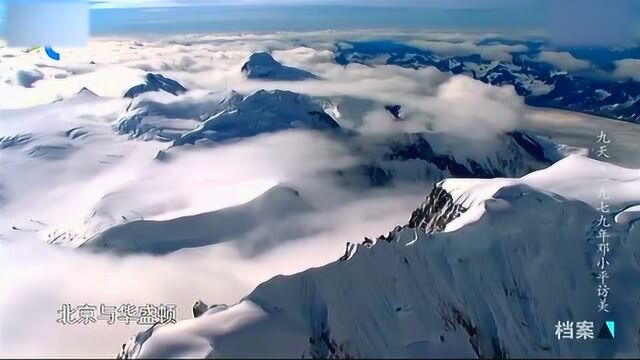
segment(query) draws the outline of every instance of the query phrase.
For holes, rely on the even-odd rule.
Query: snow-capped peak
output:
[[[144,79],[144,83],[131,88],[125,93],[124,97],[129,98],[133,98],[145,92],[158,91],[163,91],[175,95],[182,94],[188,90],[175,80],[165,77],[159,74],[148,73]]]
[[[470,210],[462,216],[447,225],[446,231],[452,231],[458,229],[481,216],[488,206],[498,206],[491,198],[503,188],[516,185],[525,185],[538,190],[556,194],[568,199],[581,201],[590,205],[595,208],[600,205],[599,195],[604,191],[609,198],[607,203],[613,213],[619,212],[630,206],[637,205],[640,201],[640,169],[627,169],[578,155],[570,155],[545,169],[531,173],[520,178],[468,179],[448,179],[438,184],[453,197],[455,203]],[[518,192],[513,196],[522,196]]]
[[[95,97],[98,95],[86,87],[84,87],[78,91],[76,95],[81,96],[91,97]]]
[[[225,110],[235,107],[244,97],[232,90],[228,90],[203,94],[191,93],[178,96],[173,96],[165,92],[154,92],[142,94],[131,101],[124,114],[119,117],[113,125],[122,133],[127,133],[134,137],[141,137],[147,139],[153,138],[163,140],[173,140],[193,129],[201,122]]]
[[[324,111],[322,105],[309,96],[283,90],[259,90],[245,98],[234,107],[226,110],[212,117],[201,124],[195,129],[185,134],[175,141],[175,145],[191,144],[200,139],[207,139],[215,142],[219,142],[231,139],[252,136],[263,133],[267,133],[296,128],[313,129],[319,130],[326,129],[335,129],[340,127],[338,123]]]
[[[585,171],[590,173],[587,183],[598,182],[615,192],[626,181],[636,188],[638,171],[610,165],[606,172],[597,172],[603,163],[573,156],[560,162],[557,167],[568,167],[577,171],[560,176],[552,169],[533,173],[529,179],[502,183],[488,191],[485,187],[495,180],[457,180],[456,186],[466,185],[465,194],[476,194],[476,202],[483,196],[486,209],[478,218],[455,231],[426,233],[421,227],[404,226],[373,244],[369,241],[332,264],[288,276],[277,276],[260,285],[238,304],[203,313],[196,318],[183,321],[176,325],[155,326],[133,338],[118,356],[125,358],[160,357],[296,357],[327,358],[360,357],[478,357],[482,358],[587,356],[596,352],[603,357],[626,357],[636,353],[637,331],[632,321],[621,321],[616,330],[616,346],[603,347],[596,341],[557,341],[553,327],[560,319],[598,321],[592,256],[595,251],[589,241],[598,211],[587,204],[536,188],[530,184],[545,185],[535,178],[543,178],[560,191],[577,185]],[[616,311],[622,314],[634,314],[640,290],[632,281],[640,277],[637,259],[640,254],[640,227],[616,224],[615,267],[611,268],[610,287],[624,289],[626,294],[615,298]],[[451,203],[446,187],[457,192],[446,180],[429,199]],[[626,203],[640,204],[639,193],[626,194]],[[448,205],[436,208],[448,211]]]
[[[259,52],[251,55],[246,63],[242,67],[241,71],[245,74],[248,79],[262,79],[269,80],[292,81],[311,79],[316,79],[317,76],[307,71],[283,65],[274,59],[269,53],[263,52]]]

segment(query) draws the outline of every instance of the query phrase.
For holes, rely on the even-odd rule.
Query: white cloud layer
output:
[[[589,69],[591,66],[591,62],[584,60],[575,58],[573,55],[568,52],[543,51],[537,56],[537,60],[548,63],[562,70],[571,72]]]
[[[234,239],[225,244],[182,251],[162,257],[142,256],[117,257],[109,255],[96,255],[30,241],[0,243],[0,259],[3,265],[0,280],[2,319],[0,323],[0,340],[3,356],[113,356],[127,339],[139,331],[146,330],[145,326],[116,324],[111,326],[104,323],[85,325],[65,326],[56,323],[58,309],[66,302],[74,305],[91,304],[177,304],[179,319],[190,318],[192,304],[199,298],[208,303],[234,303],[260,283],[279,273],[289,274],[333,261],[339,257],[346,242],[356,240],[366,235],[375,236],[403,222],[422,194],[421,189],[395,194],[391,193],[351,202],[347,205],[310,214],[304,222],[309,228],[321,227],[322,231],[296,240],[284,246],[280,245],[255,257],[246,257],[235,244],[241,244],[244,239]]]
[[[478,45],[470,41],[458,42],[432,41],[414,40],[416,41],[409,41],[408,44],[423,50],[431,51],[439,55],[446,56],[466,56],[475,54],[479,54],[486,60],[511,61],[513,53],[524,52],[528,51],[528,47],[524,45],[507,45],[503,44],[485,45]]]
[[[613,73],[614,77],[622,79],[632,79],[640,82],[640,59],[624,59],[615,62],[616,67]]]
[[[0,245],[0,307],[2,314],[0,341],[5,355],[81,355],[112,356],[126,339],[141,328],[121,326],[65,327],[55,323],[56,311],[62,303],[177,303],[182,318],[189,317],[191,304],[199,298],[209,303],[230,303],[238,300],[257,284],[279,273],[290,273],[332,261],[342,254],[344,242],[375,236],[405,222],[426,191],[422,186],[366,192],[347,186],[332,176],[338,168],[361,165],[364,160],[343,142],[313,133],[279,133],[213,148],[188,147],[172,150],[167,166],[152,160],[158,150],[167,148],[167,143],[126,139],[126,135],[116,135],[110,124],[123,113],[129,102],[121,97],[128,88],[139,83],[147,71],[158,72],[183,84],[194,98],[210,92],[231,89],[247,94],[259,89],[285,89],[300,92],[331,103],[342,126],[383,137],[399,133],[429,131],[459,134],[471,145],[522,125],[525,109],[512,87],[493,87],[464,76],[451,76],[430,68],[415,70],[392,66],[338,65],[333,62],[333,33],[291,34],[186,36],[163,41],[96,40],[86,49],[61,49],[62,61],[55,62],[38,53],[2,48],[2,71],[39,70],[33,82],[11,81],[1,83],[3,120],[0,136],[32,135],[41,153],[55,148],[61,158],[32,157],[18,147],[1,150],[13,159],[4,163],[0,203],[2,214]],[[24,228],[33,218],[59,228],[82,225],[94,210],[104,210],[104,221],[119,221],[121,214],[139,212],[151,219],[169,219],[246,203],[277,183],[295,187],[315,209],[302,223],[309,235],[248,256],[243,247],[255,245],[252,239],[234,239],[204,248],[182,250],[164,257],[99,255],[41,244],[46,232],[18,232],[11,229],[14,224]],[[239,68],[252,52],[270,50],[276,59],[319,75],[323,79],[300,82],[274,82],[246,81]],[[488,59],[503,59],[527,47],[423,42],[423,46],[445,54],[467,54],[478,52]],[[74,96],[83,86],[103,97],[86,104]],[[406,120],[396,122],[383,106],[394,104],[402,105]],[[73,140],[63,134],[79,124],[90,133]]]

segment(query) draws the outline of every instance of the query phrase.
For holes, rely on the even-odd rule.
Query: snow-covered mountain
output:
[[[206,120],[193,130],[184,134],[174,142],[175,145],[192,144],[201,139],[206,139],[216,142],[220,142],[231,139],[253,136],[263,133],[267,133],[291,129],[336,129],[340,127],[338,123],[324,111],[321,105],[311,97],[285,90],[260,90],[243,99],[234,106]]]
[[[592,205],[602,185],[612,191],[611,211],[625,214],[626,207],[640,205],[640,169],[626,169],[578,156],[571,156],[550,167],[519,179],[469,180],[446,180],[434,189],[423,206],[413,214],[409,223],[374,241],[355,246],[339,261],[290,276],[277,276],[259,286],[240,302],[232,306],[211,306],[201,316],[174,325],[154,326],[136,336],[124,346],[119,356],[123,358],[172,357],[303,357],[323,358],[366,357],[533,357],[638,356],[637,328],[640,291],[640,228],[637,216],[615,223],[610,288],[625,290],[610,299],[617,315],[612,318],[596,313],[595,277],[595,224],[598,213]],[[558,341],[555,336],[555,324],[561,320],[590,320],[599,326],[605,320],[617,320],[615,344],[596,341]]]
[[[312,207],[304,200],[296,190],[283,186],[276,186],[250,202],[237,206],[210,212],[163,221],[137,220],[112,227],[83,243],[80,247],[88,250],[121,254],[142,253],[157,255],[165,254],[182,249],[206,246],[240,238],[245,239],[256,238],[256,244],[265,247],[274,242],[280,243],[306,235],[303,231],[297,230],[293,224],[296,216],[300,216],[311,211]],[[256,231],[259,227],[268,228],[270,233]]]
[[[163,91],[173,95],[178,95],[188,91],[182,85],[173,79],[167,78],[160,74],[149,73],[145,76],[143,84],[137,85],[129,89],[123,96],[127,98],[133,98],[145,92]]]
[[[607,87],[531,60],[533,53],[513,51],[530,59],[490,60],[475,55],[447,57],[383,42],[366,45],[335,41],[355,35],[325,32],[319,34],[181,35],[169,40],[95,40],[88,49],[71,49],[57,62],[0,45],[1,68],[8,70],[0,82],[0,213],[1,297],[0,348],[10,356],[69,356],[106,356],[134,333],[141,332],[120,356],[281,356],[300,357],[550,356],[637,355],[626,335],[614,346],[587,345],[583,350],[554,340],[553,327],[558,320],[597,320],[591,275],[596,191],[604,184],[612,195],[616,230],[613,304],[622,335],[638,331],[619,317],[633,313],[638,292],[632,280],[638,277],[638,171],[590,161],[600,131],[610,137],[611,164],[640,168],[639,125],[578,113],[607,104],[616,112],[636,95],[632,81]],[[93,323],[88,326],[62,326],[54,321],[60,304],[143,304],[160,302],[177,305],[179,324],[145,329],[146,325]],[[516,93],[526,97],[573,110],[535,109],[526,106]],[[618,297],[618,289],[629,289],[629,298]],[[635,117],[633,101],[624,110]]]
[[[176,96],[163,92],[144,93],[132,99],[104,99],[85,90],[75,96],[45,107],[46,111],[36,113],[25,110],[9,113],[10,119],[21,118],[21,123],[12,121],[0,141],[1,145],[20,159],[24,150],[28,159],[37,159],[58,172],[77,178],[88,176],[79,168],[81,176],[74,176],[64,161],[84,158],[79,163],[97,164],[88,166],[109,179],[112,172],[125,180],[131,172],[142,178],[166,178],[166,172],[191,173],[187,152],[196,151],[190,147],[167,146],[164,141],[172,141],[174,145],[193,144],[203,140],[220,143],[288,130],[320,130],[359,160],[320,174],[354,190],[421,184],[429,186],[447,177],[472,177],[519,176],[548,166],[566,155],[561,145],[521,130],[470,143],[468,138],[440,132],[385,135],[367,134],[341,127],[326,111],[326,100],[283,90],[263,90],[244,96],[232,90],[213,92],[192,92]],[[150,198],[134,184],[117,184],[112,187],[101,187],[76,214],[76,221],[39,226],[46,233],[44,240],[52,244],[77,247],[87,242],[87,247],[92,247],[90,239],[106,239],[105,243],[112,243],[114,233],[126,244],[129,225],[134,229],[164,225],[146,221],[167,210],[170,215],[160,219],[171,224],[182,222],[184,215],[178,217],[170,211],[181,204],[157,196]],[[192,246],[193,238],[202,243],[218,241],[212,238],[193,235],[171,243],[173,250]],[[155,244],[145,244],[124,249],[108,245],[115,252],[153,252]],[[206,207],[186,213],[196,219],[207,218],[217,212]],[[172,191],[191,198],[189,185],[172,185]],[[122,149],[140,147],[141,160],[126,161],[132,156]],[[18,217],[8,225],[31,230],[33,225]],[[101,117],[89,116],[94,110],[83,108],[84,104],[94,104],[93,109],[104,109]],[[237,227],[228,236],[243,237],[242,227]],[[70,114],[79,111],[80,117],[59,117],[62,110]],[[120,175],[121,162],[135,168]],[[47,117],[47,127],[38,122],[41,117]],[[209,178],[204,171],[193,179]],[[148,204],[161,204],[161,212]],[[141,144],[140,140],[158,140]],[[51,164],[46,160],[61,160]],[[46,219],[37,215],[38,222]],[[106,145],[110,150],[103,154]],[[150,151],[154,156],[145,157]]]
[[[176,139],[196,127],[202,122],[219,113],[226,110],[234,109],[243,97],[235,91],[230,90],[196,95],[190,94],[175,97],[165,93],[150,93],[134,98],[126,110],[115,123],[118,131],[137,138],[162,140],[167,141]]]
[[[248,79],[257,79],[281,81],[297,81],[309,79],[317,79],[317,76],[307,71],[284,65],[275,60],[269,53],[263,52],[259,52],[251,55],[246,63],[242,66],[241,70]]]
[[[385,63],[415,69],[432,66],[441,71],[470,76],[477,80],[493,85],[512,85],[520,96],[524,97],[527,104],[534,106],[564,109],[640,123],[640,82],[631,79],[627,80],[612,79],[604,76],[592,76],[564,71],[542,61],[536,60],[539,50],[530,50],[512,55],[511,61],[502,61],[483,58],[480,54],[468,55],[443,55],[427,50],[393,41],[371,41],[343,43],[336,55],[335,61],[340,64],[358,63],[369,64],[378,62],[381,56],[386,56]],[[529,46],[541,46],[538,44],[525,43]],[[611,50],[613,57],[617,51]]]
[[[443,133],[425,133],[399,134],[379,138],[371,135],[349,139],[357,144],[355,148],[372,160],[354,171],[364,172],[373,186],[382,186],[410,181],[432,184],[448,177],[479,178],[504,177],[518,177],[546,167],[563,158],[568,154],[561,144],[556,144],[540,136],[534,135],[521,130],[516,130],[490,139],[476,140],[474,144],[469,144],[466,138]]]
[[[520,176],[546,167],[567,155],[558,149],[558,145],[536,136],[517,131],[499,136],[495,141],[475,149],[462,146],[464,140],[445,134],[399,134],[395,136],[378,138],[354,133],[336,133],[332,138],[362,160],[359,164],[340,168],[321,174],[357,191],[366,189],[421,184],[428,186],[446,178],[455,177],[486,178],[508,176]],[[98,202],[84,221],[84,229],[80,237],[87,240],[79,245],[87,249],[120,253],[167,253],[181,249],[209,245],[236,238],[262,237],[262,243],[277,238],[283,243],[288,238],[304,235],[296,229],[297,223],[294,215],[302,214],[301,206],[296,206],[299,198],[293,196],[290,208],[296,210],[292,213],[277,210],[281,202],[276,194],[286,195],[291,192],[272,190],[251,202],[232,209],[198,213],[194,215],[160,221],[147,221],[142,214],[129,211],[127,215],[114,219],[114,214],[109,205],[111,199],[105,198]],[[173,150],[160,150],[155,159],[160,162],[168,161],[167,166],[181,158],[174,159]],[[273,229],[268,234],[256,232],[255,236],[250,233],[254,230],[251,219],[256,219],[254,226]],[[265,215],[257,215],[256,206],[265,211]],[[65,244],[66,238],[51,242],[57,244]],[[514,139],[530,139],[526,143]],[[277,216],[272,222],[270,215]]]
[[[79,97],[93,98],[99,96],[89,89],[85,87],[84,87],[76,94],[76,98]]]
[[[402,113],[402,106],[400,105],[395,104],[393,105],[386,105],[385,108],[390,114],[392,114],[395,120],[403,120],[404,116]]]
[[[205,139],[217,142],[291,129],[309,129],[330,130],[340,128],[338,122],[329,115],[326,101],[285,90],[258,91],[245,97],[232,90],[196,95],[171,96],[161,93],[150,93],[135,98],[114,124],[119,132],[149,140],[174,141],[174,145],[193,144],[197,141]],[[431,133],[397,134],[389,136],[363,135],[356,131],[342,129],[343,142],[373,161],[358,170],[367,173],[372,185],[384,185],[398,179],[438,181],[448,176],[473,177],[520,176],[553,163],[566,155],[560,149],[561,145],[521,130],[513,131],[499,136],[483,145],[481,140],[476,140],[475,146],[461,146],[467,139],[457,137],[448,133]],[[397,105],[386,108],[394,118],[404,110]]]
[[[217,142],[291,129],[339,129],[338,123],[323,110],[321,101],[305,95],[283,90],[261,90],[245,97],[232,90],[219,92],[175,97],[159,93],[153,93],[133,99],[122,116],[114,124],[119,132],[147,140],[174,141],[174,145],[193,144],[198,140],[205,139]]]

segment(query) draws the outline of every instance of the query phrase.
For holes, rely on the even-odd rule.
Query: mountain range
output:
[[[1,85],[26,94],[53,89],[47,84],[71,83],[69,95],[35,97],[38,106],[3,109],[0,145],[2,156],[0,247],[25,246],[26,258],[10,258],[15,289],[27,288],[28,300],[2,302],[15,311],[42,301],[49,310],[52,301],[90,301],[108,296],[113,301],[187,301],[187,314],[174,324],[119,328],[117,335],[92,337],[113,351],[132,334],[117,354],[119,358],[189,357],[400,358],[451,357],[494,358],[525,357],[636,357],[640,352],[636,312],[640,301],[640,198],[638,82],[563,70],[538,59],[542,45],[513,46],[511,59],[489,59],[482,55],[444,55],[397,41],[344,41],[317,45],[335,52],[304,47],[288,51],[268,37],[266,46],[248,46],[244,39],[223,54],[205,40],[189,36],[181,43],[116,42],[113,48],[146,51],[167,50],[161,64],[128,59],[115,73],[111,64],[88,63],[13,71]],[[596,313],[598,191],[604,189],[610,194],[612,314]],[[555,323],[566,320],[617,321],[616,343],[557,341]],[[593,152],[599,133],[616,137],[609,163]],[[37,333],[47,339],[59,334],[80,346],[83,340],[55,322],[56,329]],[[47,327],[38,316],[15,328],[16,337]],[[54,254],[53,261],[31,255],[34,241]],[[193,59],[182,55],[194,47]],[[87,279],[97,285],[78,286]]]
[[[616,265],[612,288],[625,288],[627,295],[616,297],[615,306],[623,313],[633,313],[639,304],[640,287],[630,285],[626,280],[640,277],[639,211],[625,207],[640,200],[638,171],[625,169],[579,156],[570,156],[549,167],[518,179],[446,180],[436,185],[422,206],[413,213],[409,221],[375,240],[367,239],[355,246],[348,246],[345,255],[334,263],[289,276],[277,276],[262,284],[234,306],[218,304],[200,309],[195,318],[175,325],[155,325],[123,345],[119,358],[178,357],[267,357],[290,358],[425,357],[508,358],[512,357],[615,356],[632,356],[637,353],[638,337],[634,322],[616,318],[619,327],[615,347],[597,342],[560,342],[555,339],[554,324],[560,319],[576,317],[602,323],[607,316],[593,317],[596,300],[594,288],[596,226],[597,212],[585,202],[594,202],[584,196],[587,189],[596,192],[602,184],[617,191],[616,201],[611,204],[619,219],[615,226]]]
[[[367,64],[380,63],[379,59],[384,56],[384,63],[414,69],[431,66],[441,71],[456,74],[463,74],[488,84],[500,86],[513,85],[518,95],[524,97],[526,103],[531,106],[555,108],[582,112],[636,123],[640,123],[640,82],[632,79],[623,80],[595,74],[591,72],[567,72],[537,58],[541,52],[529,43],[522,43],[530,47],[511,55],[510,60],[495,60],[483,58],[480,54],[457,56],[442,55],[435,52],[393,41],[374,40],[359,42],[349,42],[338,44],[335,61],[340,64],[358,63]],[[615,50],[603,50],[608,56],[617,56]]]

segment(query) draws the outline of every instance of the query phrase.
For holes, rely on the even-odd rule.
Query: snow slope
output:
[[[250,139],[239,146],[219,148],[169,147],[166,142],[137,140],[114,131],[113,125],[132,123],[122,119],[140,110],[143,125],[157,115],[159,124],[168,129],[170,120],[185,108],[181,122],[196,125],[201,114],[206,116],[239,95],[232,93],[205,95],[183,95],[163,106],[166,94],[144,94],[132,100],[121,98],[102,98],[84,92],[64,100],[34,108],[3,111],[0,141],[2,173],[0,194],[3,218],[0,235],[11,238],[39,239],[51,243],[77,246],[96,234],[113,226],[136,220],[165,220],[206,213],[250,201],[279,183],[304,179],[319,171],[324,172],[351,166],[360,160],[349,154],[347,147],[327,138],[302,132]],[[310,117],[301,105],[297,110]],[[289,148],[299,148],[293,154]],[[310,136],[316,140],[309,144]]]
[[[168,220],[208,213],[227,207],[246,203],[278,183],[305,181],[310,176],[331,179],[330,188],[346,186],[351,191],[366,189],[373,185],[410,186],[417,183],[431,184],[451,175],[460,176],[519,175],[548,165],[548,161],[540,161],[507,134],[496,144],[477,143],[478,147],[460,145],[466,141],[443,133],[422,134],[372,135],[343,131],[331,136],[339,125],[322,110],[322,100],[286,91],[259,91],[244,98],[234,91],[209,92],[193,91],[177,96],[159,92],[141,94],[133,99],[100,97],[86,89],[75,95],[54,103],[33,108],[4,111],[0,137],[4,175],[2,200],[4,219],[0,234],[14,238],[36,238],[55,244],[78,246],[102,231],[137,220]],[[247,139],[238,147],[229,145],[216,149],[190,146],[189,142],[201,139],[228,140],[239,137]],[[276,131],[289,129],[302,132],[278,135]],[[187,146],[169,146],[165,140],[171,140]],[[304,129],[321,129],[323,133],[305,132]]]
[[[231,139],[253,136],[263,133],[275,132],[290,129],[336,129],[340,127],[336,121],[324,111],[320,104],[311,97],[284,90],[260,90],[245,98],[234,107],[215,115],[202,123],[195,129],[186,133],[174,142],[175,145],[193,144],[200,139],[206,139],[216,142],[220,142]]]
[[[169,140],[174,140],[185,133],[197,127],[199,123],[225,110],[235,107],[244,97],[233,90],[216,92],[195,92],[175,97],[163,92],[158,92],[141,95],[135,98],[116,122],[117,128],[119,132],[146,139]]]
[[[585,202],[553,193],[549,188],[568,188],[582,181],[582,188],[597,193],[601,184],[615,192],[626,193],[614,204],[640,204],[640,194],[623,190],[621,183],[640,189],[640,171],[610,166],[605,173],[599,172],[601,163],[572,156],[547,169],[530,174],[539,188],[530,187],[527,179],[489,189],[483,188],[490,180],[443,182],[441,188],[454,192],[459,188],[484,209],[480,216],[454,231],[430,233],[405,227],[387,239],[381,238],[370,248],[360,245],[347,261],[340,261],[289,276],[277,276],[259,286],[239,303],[228,308],[217,307],[196,318],[173,325],[152,327],[127,343],[120,356],[141,358],[154,357],[341,357],[532,357],[639,356],[637,332],[640,281],[640,229],[637,224],[616,224],[610,287],[624,292],[609,296],[613,312],[605,317],[596,312],[595,280],[592,275],[595,257],[594,221],[598,212]],[[599,324],[605,320],[617,320],[616,343],[558,341],[554,334],[555,323],[564,320],[589,320]],[[566,168],[589,170],[592,176],[585,181],[580,173],[566,173]],[[564,192],[579,197],[584,193]]]
[[[233,240],[255,238],[256,242],[264,247],[272,243],[283,243],[288,240],[304,237],[306,233],[290,225],[290,222],[295,222],[295,216],[303,216],[312,210],[311,205],[304,201],[296,190],[282,186],[276,186],[248,203],[215,211],[163,221],[137,220],[113,227],[88,240],[80,246],[84,249],[99,251],[106,251],[124,254],[131,253],[145,253],[157,255],[165,254],[185,248],[200,247]],[[258,231],[261,227],[269,231]]]
[[[84,49],[60,49],[63,58],[57,63],[44,55],[0,46],[2,77],[0,84],[0,255],[2,259],[0,306],[2,313],[0,348],[9,356],[58,356],[108,356],[140,326],[62,327],[54,321],[60,303],[177,303],[180,319],[190,317],[193,300],[233,303],[275,274],[292,274],[329,263],[344,253],[344,242],[377,235],[401,223],[420,202],[424,189],[447,177],[519,176],[545,167],[571,153],[586,153],[601,129],[613,137],[611,162],[638,167],[638,126],[581,114],[546,111],[543,120],[530,121],[531,109],[523,106],[512,89],[492,87],[465,77],[451,77],[432,68],[410,69],[392,65],[336,65],[333,45],[324,41],[329,34],[181,35],[172,39],[139,41],[96,39]],[[436,201],[415,214],[418,225],[422,216],[430,217],[424,229],[440,231],[457,218],[466,226],[487,214],[455,204],[453,195],[442,191],[434,194]],[[252,53],[271,50],[279,61],[313,73],[317,81],[270,81],[302,72],[267,60],[255,62],[255,74],[267,72],[268,78],[250,78],[239,69]],[[637,208],[631,201],[617,217],[621,224],[636,224]],[[447,341],[446,353],[467,354],[474,350]],[[231,322],[237,321],[233,313],[254,309],[246,303],[223,312]],[[473,190],[462,184],[454,199],[462,204]],[[412,252],[421,241],[410,231],[406,243]],[[553,190],[565,195],[581,184],[577,182]],[[145,86],[148,74],[159,74],[158,86]],[[122,97],[132,86],[144,91],[132,99]],[[384,107],[399,105],[398,119]],[[417,354],[424,343],[417,342],[409,353]],[[386,264],[392,257],[385,253],[377,262]],[[293,196],[282,187],[294,188],[301,196]],[[133,235],[155,233],[154,240]],[[291,201],[291,209],[278,204]],[[458,333],[464,344],[466,331]],[[378,241],[375,250],[388,243]],[[374,274],[376,268],[362,270]]]
[[[573,155],[566,159],[558,162],[541,172],[534,172],[517,179],[495,178],[476,181],[457,179],[449,179],[441,186],[453,196],[454,201],[469,210],[468,214],[448,224],[447,230],[454,230],[464,226],[471,216],[479,217],[483,213],[487,200],[500,189],[509,186],[524,185],[558,194],[564,197],[584,202],[596,208],[600,205],[599,193],[604,190],[609,198],[607,203],[613,213],[618,213],[628,207],[636,205],[640,196],[640,169],[628,169],[580,156]]]

